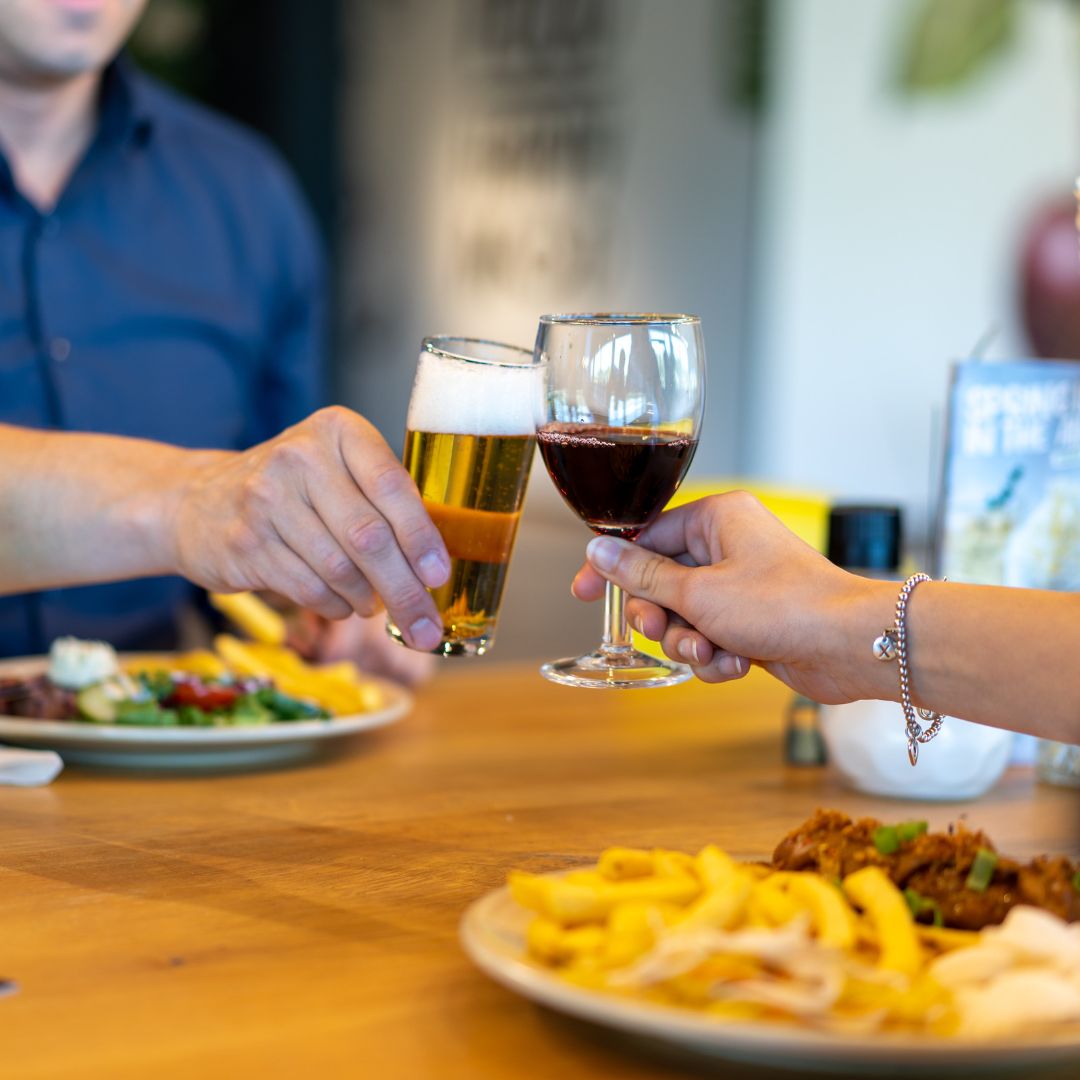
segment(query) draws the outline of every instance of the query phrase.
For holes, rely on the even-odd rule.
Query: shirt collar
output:
[[[134,146],[143,147],[150,138],[153,130],[153,116],[142,76],[127,55],[121,52],[103,71],[99,95],[99,115],[97,132],[87,153],[94,156],[106,147]],[[5,156],[0,152],[0,195],[9,199],[17,193],[9,164]]]
[[[139,73],[126,53],[122,53],[104,69],[99,97],[100,105],[99,138],[110,143],[126,143],[137,146],[144,146],[153,132],[153,119]]]

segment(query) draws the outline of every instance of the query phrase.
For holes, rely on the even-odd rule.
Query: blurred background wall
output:
[[[1080,313],[1080,271],[1067,201],[1080,156],[1080,6],[1068,0],[282,0],[153,0],[135,48],[140,60],[205,100],[263,130],[292,162],[317,212],[336,268],[337,334],[332,362],[336,398],[365,412],[399,447],[417,349],[423,334],[451,331],[531,344],[537,315],[546,310],[693,310],[703,315],[710,363],[708,413],[693,477],[743,477],[815,489],[835,498],[898,502],[906,509],[913,544],[926,544],[949,361],[977,348],[993,356],[1029,355],[1033,313],[1019,304],[1021,249],[1035,250],[1062,310]],[[565,592],[587,537],[537,468],[506,603],[498,656],[568,652],[592,643],[600,613],[582,613]],[[1075,341],[1046,346],[1059,355],[1080,355],[1079,314]],[[1056,198],[1058,232],[1035,235]]]
[[[899,84],[903,49],[922,4],[900,0],[775,0],[770,9],[768,108],[764,114],[754,249],[753,328],[740,465],[743,471],[852,497],[902,502],[916,538],[926,531],[928,501],[937,482],[935,457],[950,360],[969,355],[984,337],[990,356],[1030,355],[1018,303],[1019,261],[1024,231],[1047,197],[1068,198],[1080,161],[1080,25],[1075,5],[1055,0],[1019,0],[1000,51],[965,79],[920,92]],[[957,8],[974,8],[984,24],[1003,4],[945,0]],[[1064,259],[1077,264],[1075,236],[1069,235]]]
[[[391,421],[390,437],[399,440],[419,341],[426,333],[453,332],[532,345],[542,311],[622,310],[695,311],[706,321],[712,384],[698,467],[730,471],[738,455],[756,125],[740,94],[738,56],[744,41],[743,4],[718,0],[452,0],[346,4],[345,136],[348,199],[343,263],[342,393]]]

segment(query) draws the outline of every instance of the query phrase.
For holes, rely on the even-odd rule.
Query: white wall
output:
[[[993,323],[1002,327],[991,354],[1022,355],[1025,348],[1014,314],[1015,260],[1019,233],[1034,204],[1049,192],[1069,192],[1080,162],[1080,21],[1062,0],[1027,0],[1019,6],[1021,38],[1009,54],[962,89],[941,97],[901,98],[890,85],[909,0],[776,0],[769,61],[771,106],[765,119],[757,224],[752,353],[742,465],[750,473],[825,490],[844,498],[888,499],[907,504],[916,533],[924,529],[930,484],[932,414],[943,404],[949,359],[965,354]]]

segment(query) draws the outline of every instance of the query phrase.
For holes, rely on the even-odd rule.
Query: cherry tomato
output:
[[[240,695],[240,691],[236,687],[224,686],[210,686],[194,680],[177,683],[169,703],[178,706],[193,706],[207,712],[231,707]]]

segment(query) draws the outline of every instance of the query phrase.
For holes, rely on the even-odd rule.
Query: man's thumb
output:
[[[655,603],[663,607],[676,610],[682,575],[686,569],[673,560],[627,541],[605,536],[595,537],[588,545],[586,551],[589,563],[601,576],[619,586],[632,595]]]

